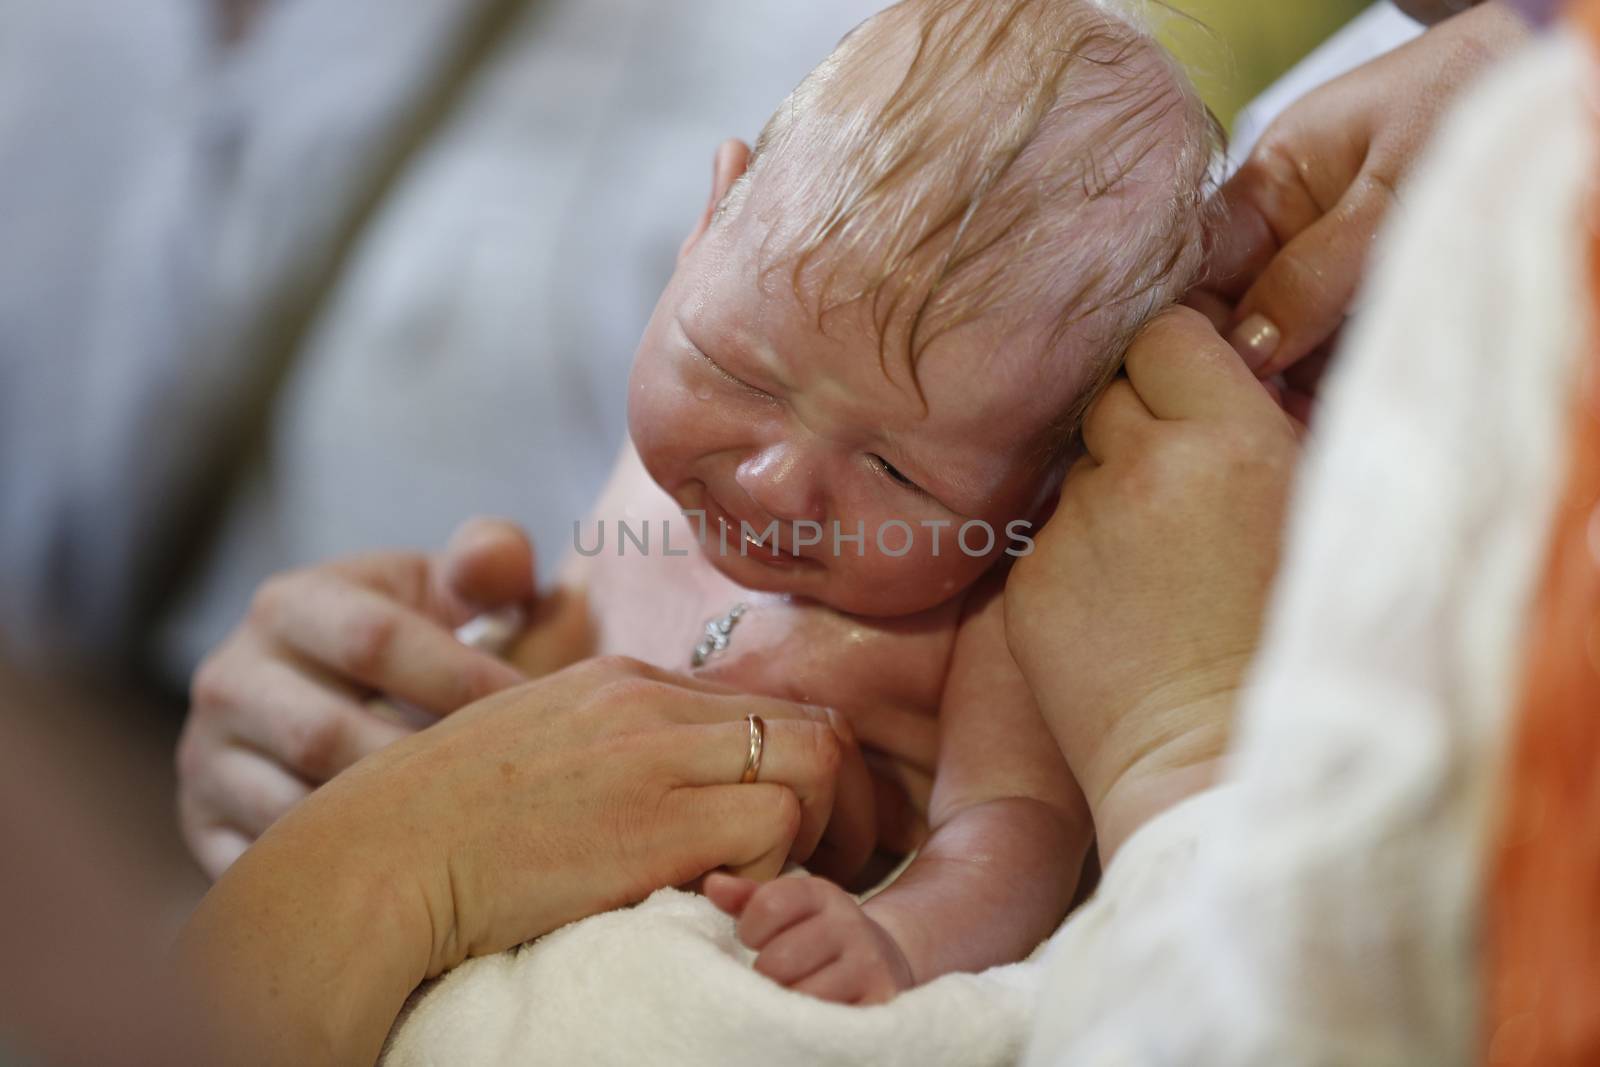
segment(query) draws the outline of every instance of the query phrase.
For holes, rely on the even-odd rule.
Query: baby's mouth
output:
[[[736,553],[761,562],[782,566],[815,563],[793,550],[783,548],[783,523],[775,522],[758,532],[751,523],[738,521],[708,489],[703,496],[702,506],[708,520],[724,532],[722,537],[707,545],[708,551],[720,552],[725,544],[729,554]]]

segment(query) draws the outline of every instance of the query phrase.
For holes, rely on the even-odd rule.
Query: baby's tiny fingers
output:
[[[861,972],[842,957],[790,986],[793,991],[831,1002],[845,1004],[862,1003],[867,990]]]
[[[821,879],[805,877],[801,878],[781,878],[761,886],[746,906],[738,926],[738,934],[741,941],[750,948],[760,950],[779,934],[820,911],[827,900],[827,890],[834,888]]]
[[[849,976],[846,984],[855,991],[851,1003],[859,1005],[888,1004],[901,990],[892,973],[892,964],[880,954],[860,946],[856,951],[846,952],[834,966],[840,968]]]
[[[845,941],[824,917],[816,916],[786,930],[771,940],[756,959],[753,969],[780,984],[791,986],[816,973],[841,957]]]

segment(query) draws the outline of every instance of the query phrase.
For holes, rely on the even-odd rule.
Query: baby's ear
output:
[[[704,211],[693,231],[686,239],[680,249],[678,257],[680,261],[690,252],[709,228],[717,208],[735,183],[748,169],[751,153],[750,147],[741,140],[731,139],[722,143],[716,151],[713,162],[713,180],[709,198]]]

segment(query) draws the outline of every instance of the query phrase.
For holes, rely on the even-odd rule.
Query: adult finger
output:
[[[641,697],[642,702],[649,704],[651,713],[672,722],[699,725],[713,725],[743,720],[748,714],[757,714],[768,720],[793,720],[828,725],[844,740],[855,744],[855,733],[849,720],[832,709],[778,698],[745,693],[722,684],[645,667],[639,676],[652,684],[648,687],[649,699]]]
[[[449,629],[402,603],[328,571],[301,571],[268,582],[258,594],[253,616],[284,646],[339,676],[437,714],[447,714],[491,694],[526,681],[516,669],[493,656],[461,644]]]
[[[801,802],[802,818],[793,843],[793,858],[802,862],[814,852],[836,809],[849,826],[839,829],[850,842],[873,837],[874,825],[861,826],[862,813],[846,813],[837,802],[840,780],[851,781],[851,799],[865,793],[870,812],[870,783],[863,763],[858,771],[845,772],[847,764],[840,740],[826,724],[777,719],[765,722],[758,782],[779,784],[790,788]],[[747,721],[708,726],[680,726],[660,741],[650,739],[664,772],[674,776],[681,785],[704,786],[739,783],[749,754],[751,730]]]
[[[666,840],[683,842],[686,866],[670,879],[670,884],[682,884],[719,867],[736,877],[764,881],[777,877],[788,860],[801,820],[801,806],[795,792],[784,786],[771,783],[684,788],[669,791],[661,805]]]
[[[266,660],[228,675],[219,683],[197,683],[198,691],[224,699],[237,709],[247,699],[250,712],[230,715],[229,729],[237,739],[278,760],[287,769],[314,784],[325,783],[363,757],[413,733],[395,723],[384,721],[364,708],[348,690],[313,676],[308,670],[276,660]]]
[[[780,782],[794,789],[802,802],[803,823],[795,845],[796,859],[810,858],[826,831],[829,847],[823,859],[831,871],[864,864],[876,843],[875,792],[849,720],[837,711],[778,699],[742,694],[718,684],[677,676],[631,660],[588,665],[597,685],[610,686],[610,698],[602,701],[615,725],[626,715],[648,729],[650,749],[664,772],[687,786],[739,782],[750,750],[750,714],[760,716],[766,726],[759,780]],[[671,725],[699,727],[691,732],[658,729],[663,719]]]
[[[1238,420],[1262,409],[1282,417],[1243,360],[1199,312],[1178,306],[1163,313],[1150,323],[1129,348],[1126,363],[1128,379],[1147,410],[1158,419]]]
[[[1293,162],[1294,154],[1270,134],[1252,156],[1218,191],[1211,207],[1218,221],[1206,234],[1206,273],[1200,288],[1236,304],[1286,243],[1320,219],[1325,211]]]
[[[251,838],[257,837],[308,796],[311,790],[305,782],[262,754],[244,748],[229,746],[217,751],[199,776],[185,786],[214,822],[234,828]]]
[[[1131,439],[1148,428],[1154,420],[1149,410],[1140,399],[1131,382],[1126,379],[1117,379],[1092,405],[1084,420],[1081,432],[1083,444],[1089,456],[1097,463],[1105,463],[1108,455],[1127,446]]]
[[[479,517],[466,521],[453,533],[433,571],[436,576],[435,601],[441,618],[452,625],[460,625],[483,611],[530,601],[535,597],[536,558],[533,545],[524,530],[516,524],[504,519]]]
[[[235,828],[226,826],[213,826],[198,832],[189,842],[193,854],[202,870],[213,881],[219,878],[252,844],[254,839]]]
[[[891,702],[876,702],[851,707],[846,722],[864,751],[875,749],[896,752],[898,761],[920,768],[932,775],[937,766],[939,739],[938,720],[924,711]]]
[[[1336,333],[1329,343],[1321,346],[1284,372],[1283,377],[1287,386],[1294,391],[1312,397],[1317,396],[1326,373],[1338,348],[1340,335]]]
[[[600,657],[569,668],[575,678],[585,674],[587,686],[607,690],[601,702],[615,721],[646,727],[663,721],[685,724],[708,725],[741,721],[752,712],[766,719],[800,719],[831,724],[842,739],[856,743],[851,722],[830,709],[746,693],[725,684],[694,675],[681,674],[625,657]]]
[[[419,553],[402,551],[381,551],[365,553],[335,560],[320,566],[279,576],[271,580],[269,585],[284,581],[313,570],[339,576],[352,583],[387,595],[410,606],[419,608],[428,605],[431,592],[431,567],[427,557]]]
[[[882,835],[882,815],[876,810],[881,794],[876,779],[869,776],[866,784],[868,792],[865,800],[843,801],[837,792],[832,815],[824,827],[822,837],[804,860],[809,871],[843,885],[852,885],[864,872],[878,847],[891,847]],[[906,805],[904,794],[897,791],[889,798]],[[901,826],[910,820],[895,815],[895,826]]]
[[[802,802],[804,820],[795,847],[795,858],[804,861],[812,856],[825,836],[828,845],[819,859],[831,871],[854,873],[868,860],[877,842],[876,794],[871,775],[848,718],[836,710],[741,694],[678,695],[682,714],[693,715],[688,721],[706,723],[706,738],[697,738],[671,756],[675,770],[689,784],[710,784],[739,780],[749,752],[751,730],[748,715],[760,716],[765,726],[758,780],[782,783],[794,789]]]
[[[1182,303],[1203,314],[1220,333],[1225,333],[1232,327],[1236,301],[1227,298],[1216,291],[1206,289],[1203,282],[1201,287],[1193,289],[1183,297]]]
[[[1345,321],[1363,278],[1373,240],[1395,199],[1391,187],[1376,177],[1362,176],[1333,210],[1287,243],[1273,258],[1242,299],[1236,314],[1238,321],[1228,338],[1257,375],[1266,376],[1281,372],[1325,343]]]
[[[694,675],[675,672],[641,661],[621,656],[591,658],[568,669],[576,674],[581,673],[589,677],[591,686],[612,685],[637,685],[641,687],[638,699],[623,701],[620,710],[640,712],[647,716],[660,713],[664,700],[667,707],[685,712],[688,717],[679,721],[715,721],[705,717],[695,718],[695,710],[701,706],[694,701],[669,699],[673,691],[731,696],[740,692],[731,686]]]

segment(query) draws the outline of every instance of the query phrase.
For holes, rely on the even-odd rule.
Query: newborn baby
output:
[[[1007,556],[1020,553],[1072,454],[1078,416],[1112,376],[1130,334],[1189,285],[1200,261],[1202,190],[1215,139],[1207,113],[1167,55],[1125,16],[1094,0],[906,0],[854,30],[779,108],[751,154],[734,144],[718,153],[712,197],[645,332],[630,383],[630,442],[541,621],[511,653],[520,667],[541,673],[584,656],[619,653],[756,692],[835,708],[870,754],[876,790],[837,798],[833,817],[876,820],[883,847],[918,853],[898,879],[864,904],[821,877],[783,878],[762,886],[715,878],[707,887],[773,980],[832,1001],[871,1003],[951,970],[978,970],[1026,956],[1066,915],[1093,838],[1086,805],[1006,649],[999,598]],[[864,858],[823,854],[812,867],[858,871]],[[767,760],[781,759],[781,741],[769,738]]]

